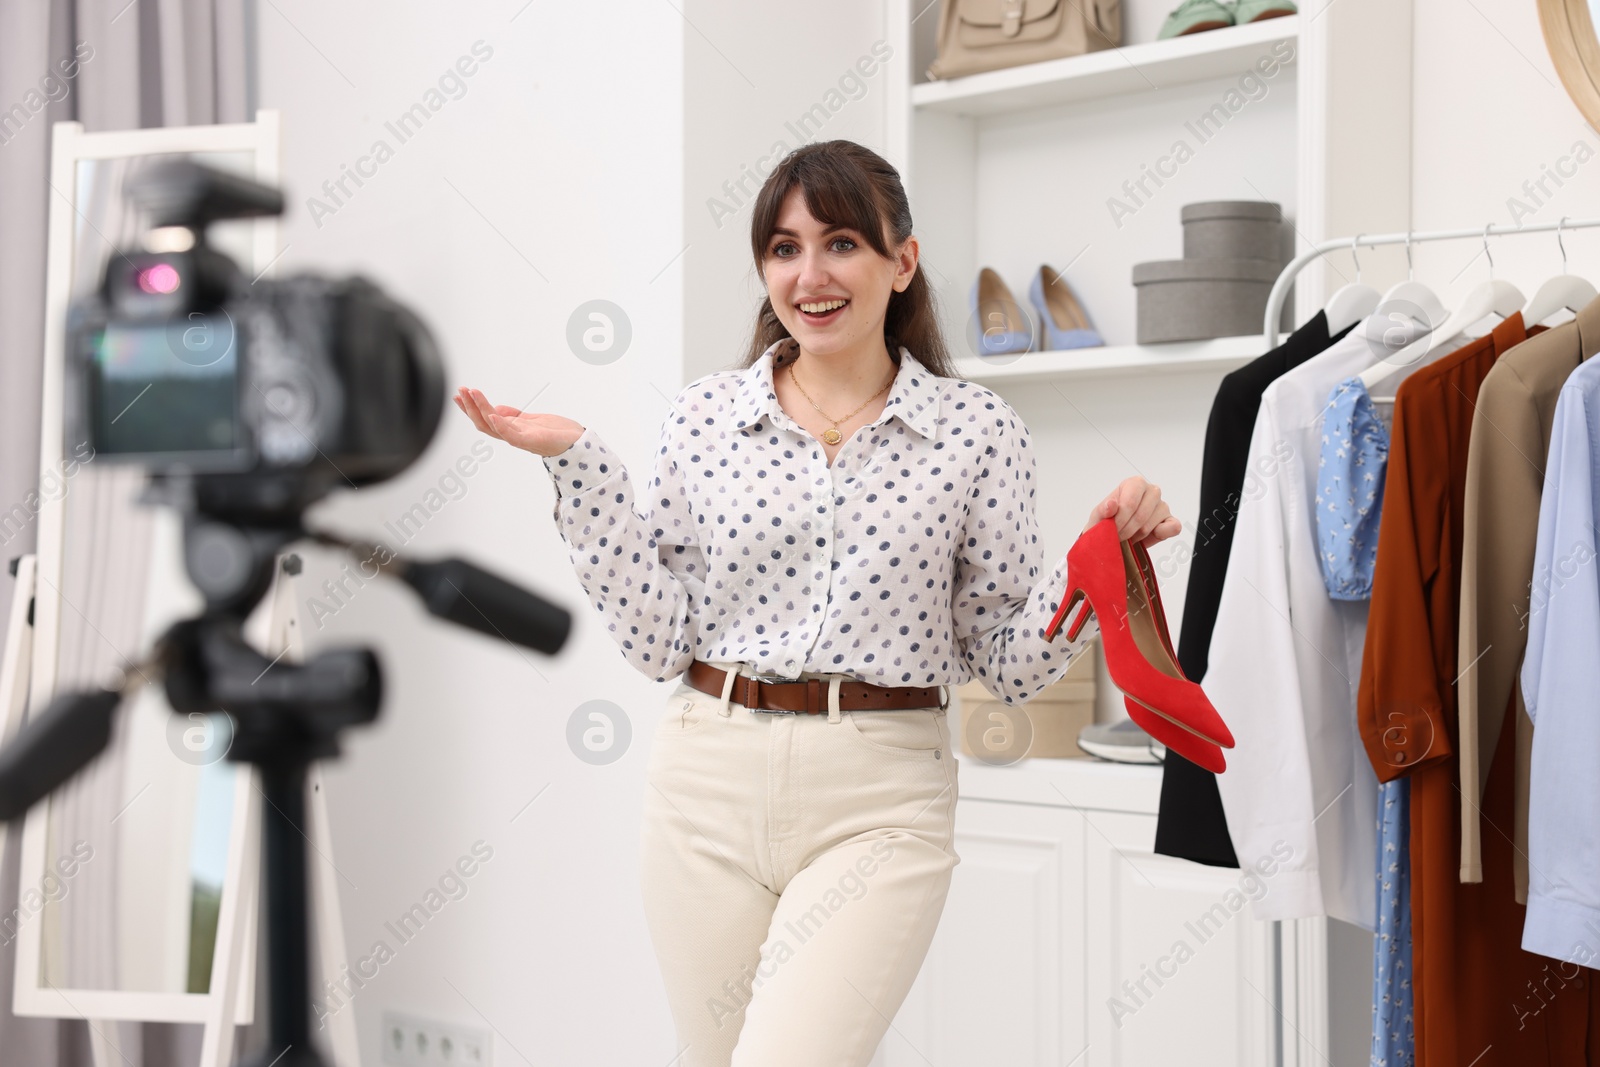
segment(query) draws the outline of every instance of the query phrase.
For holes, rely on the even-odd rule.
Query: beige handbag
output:
[[[930,79],[941,79],[1070,56],[1120,46],[1122,33],[1120,0],[940,0],[942,7],[938,36],[938,55],[927,71]]]

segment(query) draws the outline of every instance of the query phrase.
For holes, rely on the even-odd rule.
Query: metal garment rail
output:
[[[1298,273],[1310,262],[1330,252],[1361,247],[1401,244],[1407,245],[1408,266],[1410,262],[1410,244],[1428,241],[1475,238],[1487,240],[1488,237],[1547,232],[1559,232],[1600,226],[1600,219],[1575,220],[1564,218],[1558,222],[1498,227],[1488,225],[1480,229],[1465,229],[1442,231],[1416,231],[1329,239],[1316,245],[1292,259],[1279,275],[1270,293],[1264,317],[1264,338],[1267,351],[1278,346],[1278,324],[1289,289]]]

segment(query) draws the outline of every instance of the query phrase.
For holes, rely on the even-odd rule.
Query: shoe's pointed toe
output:
[[[1201,737],[1172,723],[1161,715],[1154,713],[1130,697],[1125,697],[1125,706],[1131,720],[1162,745],[1206,770],[1216,774],[1224,773],[1226,762],[1220,747]]]

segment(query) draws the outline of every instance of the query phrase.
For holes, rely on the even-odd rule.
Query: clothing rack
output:
[[[1306,265],[1329,252],[1386,245],[1406,244],[1409,267],[1411,243],[1440,240],[1478,238],[1487,241],[1487,237],[1557,231],[1558,239],[1561,232],[1600,226],[1600,219],[1571,220],[1564,217],[1557,222],[1498,227],[1487,225],[1481,229],[1414,231],[1374,235],[1359,234],[1354,237],[1335,238],[1323,241],[1294,257],[1283,269],[1270,292],[1264,317],[1264,337],[1267,350],[1277,347],[1279,323],[1283,306],[1295,277]]]

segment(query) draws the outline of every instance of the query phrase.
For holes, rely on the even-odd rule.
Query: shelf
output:
[[[1277,43],[1298,38],[1300,15],[1291,15],[1233,27],[949,79],[913,85],[910,93],[913,109],[969,116],[985,116],[1088,99],[1149,91],[1215,78],[1241,75]]]
[[[1162,773],[1161,766],[1112,763],[1089,758],[1026,758],[1009,765],[993,765],[959,751],[960,798],[1152,815],[1158,812]]]
[[[1261,333],[1203,341],[1042,351],[992,357],[957,356],[954,361],[961,377],[988,385],[1072,380],[1180,372],[1225,372],[1241,366],[1267,351]]]

